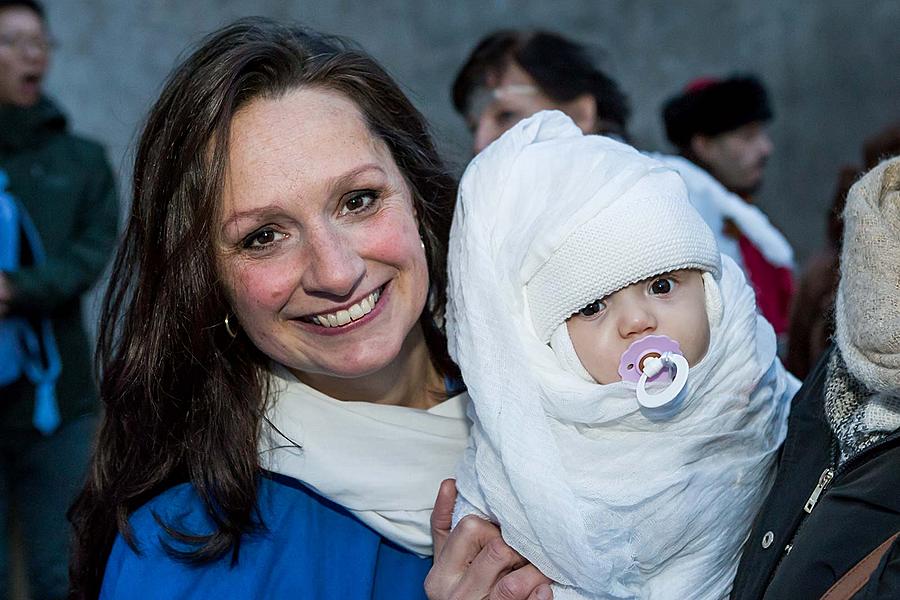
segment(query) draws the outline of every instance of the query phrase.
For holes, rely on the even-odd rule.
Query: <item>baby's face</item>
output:
[[[622,353],[635,341],[649,335],[665,335],[678,342],[689,365],[693,366],[702,359],[708,349],[710,332],[705,302],[704,284],[700,272],[695,270],[681,270],[658,276],[633,284],[587,306],[567,320],[567,329],[579,359],[585,368],[598,383],[607,384],[622,380],[617,371]]]

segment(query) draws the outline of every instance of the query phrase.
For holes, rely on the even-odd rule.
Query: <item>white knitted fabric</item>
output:
[[[562,241],[526,284],[526,294],[535,328],[539,338],[547,342],[555,328],[583,306],[633,283],[664,272],[691,268],[719,275],[720,257],[712,232],[688,202],[686,189],[678,175],[635,153],[627,158],[646,170],[634,176],[641,177],[623,192],[619,186],[596,185],[594,194],[583,202],[595,214]],[[523,147],[521,162],[525,164],[558,151],[554,143]],[[579,152],[595,152],[598,159],[603,158],[611,141],[598,137],[587,137]],[[594,175],[589,171],[582,174],[587,179]],[[559,205],[569,205],[565,200],[559,199]],[[582,217],[588,210],[579,210]]]
[[[516,125],[474,160],[463,177],[450,240],[448,326],[450,353],[461,367],[471,397],[472,437],[457,473],[460,497],[455,518],[465,513],[483,514],[500,524],[504,539],[558,585],[555,598],[721,598],[727,596],[741,547],[770,479],[775,454],[784,436],[789,399],[798,386],[776,359],[774,331],[756,312],[754,295],[734,261],[723,260],[720,279],[721,323],[712,330],[708,354],[691,369],[684,409],[668,421],[652,422],[640,413],[631,382],[597,385],[563,366],[534,327],[523,287],[580,225],[594,217],[599,188],[618,199],[658,166],[632,149],[607,139],[583,135],[567,117],[558,112],[540,113]],[[645,237],[660,233],[648,228]]]

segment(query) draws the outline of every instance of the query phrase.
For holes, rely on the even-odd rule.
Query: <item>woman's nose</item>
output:
[[[331,228],[325,226],[309,231],[306,241],[307,251],[305,259],[306,265],[300,282],[307,293],[315,295],[324,295],[336,297],[345,297],[351,295],[364,278],[366,271],[366,263],[353,246],[343,235]]]
[[[622,308],[618,321],[619,332],[622,338],[626,338],[652,332],[657,327],[657,321],[654,313],[641,303],[634,303]]]

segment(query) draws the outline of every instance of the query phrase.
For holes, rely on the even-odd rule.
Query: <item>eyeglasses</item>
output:
[[[45,36],[11,35],[6,35],[0,34],[0,48],[12,49],[22,53],[29,51],[36,51],[42,53],[46,53],[56,46],[56,42],[52,38]]]

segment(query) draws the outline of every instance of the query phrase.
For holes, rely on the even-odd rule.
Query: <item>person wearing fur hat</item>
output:
[[[777,360],[774,331],[756,312],[753,293],[735,262],[719,253],[713,233],[689,203],[684,183],[675,171],[623,144],[602,136],[586,135],[564,114],[555,111],[539,113],[519,123],[472,161],[463,177],[451,234],[447,325],[451,353],[460,366],[471,397],[472,436],[457,472],[458,495],[454,523],[473,514],[498,523],[505,541],[555,583],[554,598],[721,598],[729,592],[741,547],[773,475],[774,459],[785,434],[789,401],[798,385]]]
[[[734,75],[724,79],[702,78],[690,82],[682,92],[670,98],[664,105],[663,118],[668,139],[677,147],[684,163],[690,162],[704,170],[730,191],[752,204],[753,196],[762,184],[765,166],[774,147],[765,126],[774,117],[766,89],[756,77],[748,75]],[[692,200],[715,232],[722,252],[734,258],[743,268],[755,289],[760,310],[780,335],[787,332],[793,288],[793,254],[782,234],[766,219],[744,219],[716,201],[716,196],[710,196],[708,201],[692,194]],[[683,166],[674,161],[672,165],[687,177],[691,176]]]
[[[792,403],[788,435],[779,462],[778,475],[749,536],[732,593],[733,599],[841,599],[850,598],[883,599],[900,597],[900,495],[900,319],[900,156],[878,164],[851,188],[843,214],[844,234],[840,262],[840,278],[835,304],[835,345],[820,361]]]

